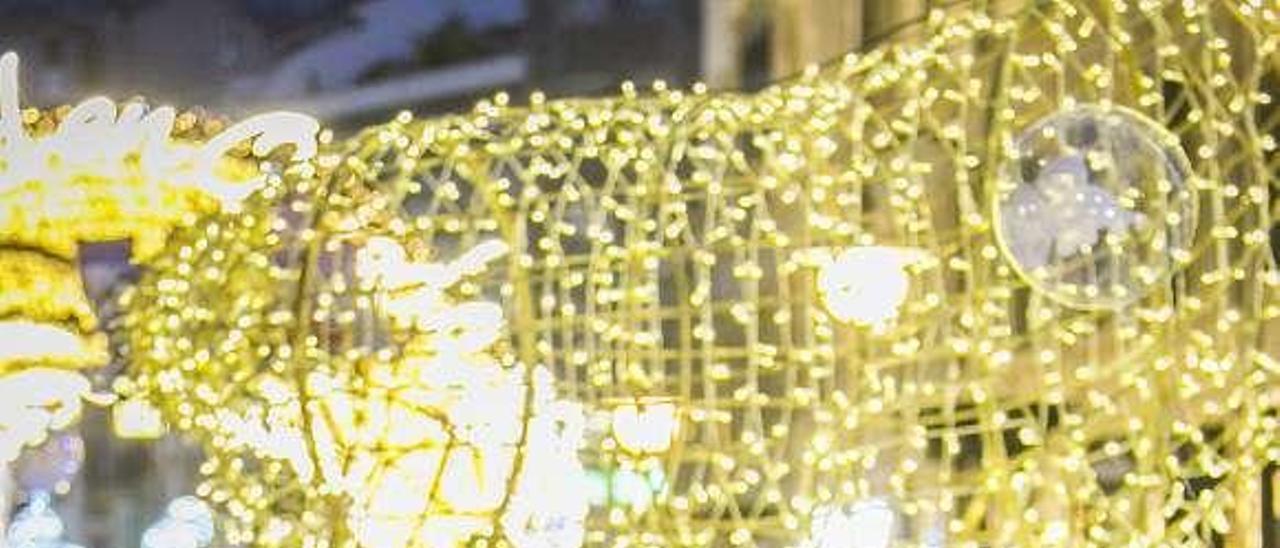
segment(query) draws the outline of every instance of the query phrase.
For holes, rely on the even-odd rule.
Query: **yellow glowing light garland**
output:
[[[212,454],[204,493],[238,518],[234,539],[256,545],[349,546],[360,536],[348,530],[350,499],[322,481],[301,481],[282,459],[246,451],[228,436],[218,413],[273,409],[251,380],[276,375],[299,398],[302,445],[311,452],[325,444],[305,425],[326,419],[305,379],[319,373],[352,393],[368,394],[386,370],[404,372],[417,329],[387,327],[380,290],[362,285],[346,267],[372,238],[391,238],[413,257],[444,265],[485,241],[504,241],[509,255],[456,286],[459,296],[501,304],[506,324],[493,348],[530,398],[538,366],[552,371],[559,396],[630,431],[591,441],[582,454],[589,468],[665,471],[650,504],[598,507],[587,516],[587,545],[832,545],[827,536],[878,523],[914,544],[941,538],[948,545],[1197,545],[1220,533],[1245,546],[1257,531],[1259,474],[1280,456],[1276,442],[1274,330],[1278,277],[1268,243],[1280,113],[1261,84],[1279,76],[1280,11],[1272,2],[1034,2],[1004,18],[967,10],[931,15],[917,44],[885,47],[750,96],[625,86],[613,99],[548,101],[536,93],[527,108],[512,108],[503,94],[464,115],[417,122],[406,116],[366,132],[311,164],[295,166],[238,215],[223,215],[184,235],[130,299],[134,379],[125,390],[155,400],[173,424],[202,435]],[[895,286],[869,303],[823,301],[858,294],[865,279]],[[539,414],[525,403],[514,467],[531,457],[526,433]],[[642,401],[672,402],[679,412],[643,412]],[[1023,241],[1020,230],[1059,228]],[[1010,224],[1048,203],[1042,217]]]

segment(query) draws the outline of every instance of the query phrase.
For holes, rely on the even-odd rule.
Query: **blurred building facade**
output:
[[[625,79],[641,82],[662,79],[681,86],[700,79],[715,88],[755,88],[815,62],[833,58],[901,22],[921,17],[925,0],[869,2],[862,0],[494,0],[490,1],[438,0],[13,0],[0,4],[0,48],[20,51],[26,63],[25,92],[33,104],[52,105],[100,92],[119,98],[141,96],[179,105],[202,105],[233,116],[268,108],[290,108],[312,112],[341,128],[377,121],[406,108],[431,113],[464,108],[477,97],[505,89],[517,96],[537,88],[553,96],[607,93]]]

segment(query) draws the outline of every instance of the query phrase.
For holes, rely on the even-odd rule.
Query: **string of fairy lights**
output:
[[[1280,72],[1280,7],[1256,0],[1079,2],[1048,0],[996,17],[968,5],[932,14],[913,43],[886,45],[750,95],[627,85],[614,97],[552,101],[535,92],[522,107],[501,93],[460,114],[419,121],[406,113],[344,141],[323,132],[314,155],[267,163],[250,196],[240,188],[192,223],[143,222],[174,233],[165,247],[147,245],[147,274],[125,298],[124,349],[130,372],[115,382],[125,423],[154,434],[162,423],[204,445],[200,497],[213,505],[225,540],[246,546],[1006,546],[1200,545],[1216,538],[1251,547],[1260,517],[1259,477],[1277,459],[1273,343],[1278,277],[1269,237],[1280,113],[1268,92]],[[232,132],[214,142],[221,152],[254,133]],[[61,258],[57,241],[32,244]]]

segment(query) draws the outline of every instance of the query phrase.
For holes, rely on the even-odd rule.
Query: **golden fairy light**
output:
[[[584,520],[588,546],[828,546],[854,530],[877,543],[1013,546],[1199,545],[1218,537],[1248,547],[1258,528],[1261,470],[1277,458],[1272,325],[1279,281],[1270,244],[1279,113],[1264,83],[1277,80],[1280,8],[1249,0],[1079,2],[1049,0],[993,16],[968,4],[929,16],[915,42],[885,46],[750,95],[625,85],[614,98],[550,101],[536,93],[520,108],[502,94],[463,114],[426,120],[400,116],[281,174],[244,208],[184,232],[130,299],[134,377],[124,390],[157,403],[169,423],[204,438],[211,454],[204,493],[236,520],[232,541],[250,545],[377,545],[376,537],[436,546],[462,541],[535,546],[548,535],[519,538],[514,530],[550,532],[579,514],[566,508],[510,525],[525,473],[543,461],[609,478]],[[450,429],[449,385],[490,394],[494,447]],[[482,501],[455,502],[445,493],[450,442],[485,455],[465,477]],[[539,435],[534,424],[561,403],[585,414],[581,453],[568,449],[576,435]],[[441,478],[440,490],[413,482],[416,503],[379,502],[381,478]],[[444,525],[474,506],[487,525]],[[381,520],[383,506],[414,518]],[[437,307],[466,307],[441,319]]]

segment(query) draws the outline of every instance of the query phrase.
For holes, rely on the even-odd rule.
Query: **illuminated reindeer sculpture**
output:
[[[1047,0],[995,16],[965,5],[923,21],[917,42],[879,47],[750,95],[625,86],[615,98],[548,100],[537,94],[517,108],[502,94],[464,114],[421,121],[404,114],[283,173],[236,214],[218,215],[180,238],[131,297],[132,394],[156,402],[171,423],[206,440],[211,456],[203,494],[224,506],[233,540],[253,545],[414,545],[536,545],[582,526],[591,546],[1159,545],[1258,545],[1263,468],[1277,459],[1274,338],[1277,274],[1270,239],[1279,111],[1268,91],[1280,78],[1280,5],[1262,1]],[[487,305],[442,322],[395,321],[397,290],[356,265],[389,241],[407,264],[453,264],[482,250],[502,249],[441,288],[423,273],[428,294]],[[480,446],[448,430],[461,421],[446,394],[487,374],[497,362],[507,371],[489,420],[498,444],[465,469],[452,451]],[[427,487],[414,489],[419,514],[393,523],[378,520],[367,487],[420,451]],[[527,476],[558,457],[569,463],[578,442],[586,483],[565,479],[560,489],[530,489]],[[469,478],[489,487],[498,475],[505,494],[465,503],[433,486]],[[294,439],[302,465],[271,455],[280,442],[241,440],[238,434],[263,429]],[[539,508],[539,501],[568,500],[580,488],[592,505],[583,523],[579,507]],[[569,402],[580,404],[585,421],[560,420],[536,424]],[[417,424],[430,421],[408,440],[386,423]],[[556,397],[544,396],[539,371],[550,371]],[[486,342],[460,355],[456,339]]]

